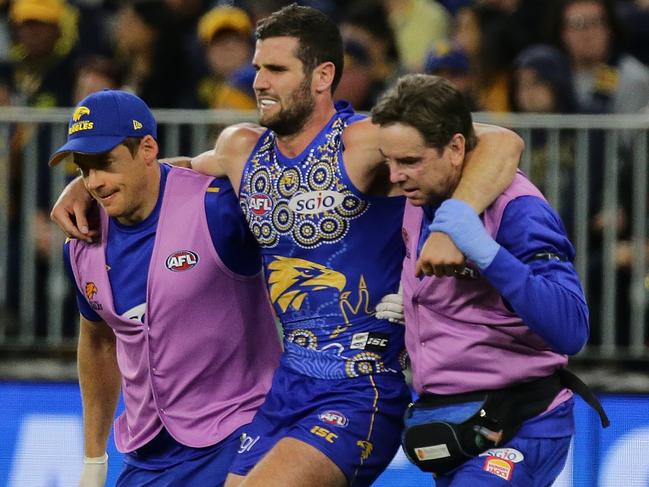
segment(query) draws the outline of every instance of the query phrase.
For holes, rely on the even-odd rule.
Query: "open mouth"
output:
[[[274,99],[266,98],[262,98],[258,99],[258,106],[260,110],[266,110],[271,108],[278,104],[278,101]]]

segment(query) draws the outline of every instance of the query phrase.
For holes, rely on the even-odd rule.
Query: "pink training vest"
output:
[[[204,195],[212,179],[185,169],[172,168],[168,174],[147,281],[147,308],[143,324],[116,314],[105,259],[108,225],[107,215],[101,210],[102,241],[94,246],[75,240],[70,243],[71,264],[79,290],[84,290],[92,307],[113,330],[117,339],[117,359],[121,373],[125,410],[115,421],[115,437],[117,448],[123,452],[133,451],[149,442],[164,426],[177,441],[190,447],[204,447],[218,443],[239,427],[250,422],[270,386],[273,373],[279,362],[280,344],[261,272],[251,277],[234,274],[224,265],[214,249],[205,214]]]
[[[426,277],[421,280],[415,277],[416,254],[423,214],[422,209],[407,203],[404,218],[403,233],[407,249],[402,276],[406,325],[406,344],[412,363],[414,388],[418,393],[453,394],[486,389],[494,389],[548,375],[567,363],[567,356],[552,351],[544,341],[527,327],[516,314],[506,308],[498,291],[482,277],[476,280],[466,279]],[[506,206],[512,199],[526,195],[543,198],[542,194],[519,172],[511,185],[481,216],[489,234],[495,238]],[[558,403],[571,396],[564,390]]]

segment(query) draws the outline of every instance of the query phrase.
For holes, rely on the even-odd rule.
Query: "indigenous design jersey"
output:
[[[373,197],[361,194],[351,183],[344,169],[342,135],[347,124],[360,119],[347,103],[336,104],[337,113],[303,153],[292,159],[282,155],[276,148],[274,134],[269,130],[263,134],[244,169],[241,185],[240,203],[251,230],[261,246],[267,285],[271,301],[284,329],[285,351],[282,363],[299,373],[318,378],[342,378],[369,374],[400,371],[399,358],[404,359],[403,327],[375,318],[375,306],[385,294],[397,292],[404,249],[400,234],[405,198]]]

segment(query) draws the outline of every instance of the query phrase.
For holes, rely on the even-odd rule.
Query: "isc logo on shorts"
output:
[[[168,269],[172,271],[177,272],[188,270],[196,266],[199,260],[199,256],[195,253],[191,251],[187,250],[180,250],[182,251],[177,251],[168,256],[165,264]]]
[[[383,351],[387,348],[389,340],[389,335],[384,333],[372,332],[361,332],[353,335],[351,340],[350,349],[358,349],[379,352]]]
[[[253,195],[249,197],[248,205],[250,209],[254,214],[259,215],[263,215],[272,210],[273,205],[272,201],[268,195],[258,193]]]
[[[322,427],[316,425],[311,428],[310,432],[315,435],[319,437],[324,438],[328,443],[333,443],[339,436]]]
[[[348,420],[342,413],[333,410],[329,410],[319,414],[319,419],[323,422],[335,426],[342,427],[346,427],[348,424]]]

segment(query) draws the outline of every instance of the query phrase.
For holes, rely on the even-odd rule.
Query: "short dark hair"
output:
[[[122,145],[126,146],[130,153],[133,158],[134,158],[138,151],[141,143],[142,137],[127,137],[122,143]]]
[[[467,152],[475,147],[477,140],[473,127],[471,114],[465,96],[445,79],[438,76],[422,74],[410,74],[400,78],[395,86],[385,92],[371,111],[372,121],[376,124],[384,126],[394,123],[400,123],[411,126],[420,132],[427,146],[438,149],[443,149],[457,132],[465,137],[465,147]]]
[[[341,79],[344,64],[343,43],[341,35],[337,26],[328,16],[316,9],[294,3],[271,14],[257,23],[255,34],[257,40],[284,36],[297,38],[299,45],[296,55],[304,65],[304,73],[308,75],[320,64],[326,62],[332,62],[336,68],[331,88],[332,94]]]

